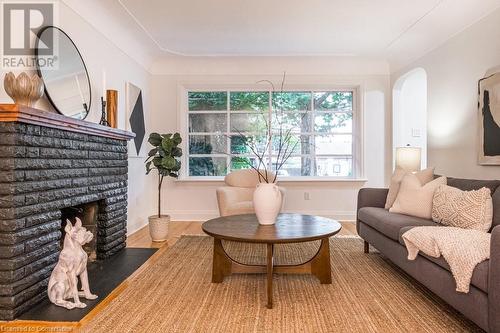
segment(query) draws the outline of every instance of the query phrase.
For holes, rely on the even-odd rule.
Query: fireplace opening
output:
[[[98,202],[92,202],[84,204],[71,207],[63,208],[61,211],[61,220],[62,218],[61,231],[62,235],[60,243],[61,249],[64,243],[65,232],[64,229],[68,220],[70,220],[72,224],[75,224],[77,217],[82,221],[82,226],[84,227],[93,234],[93,238],[91,242],[87,244],[83,247],[86,252],[88,256],[89,261],[96,261],[96,252],[97,224]]]

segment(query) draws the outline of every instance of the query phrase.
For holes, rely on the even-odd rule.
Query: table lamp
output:
[[[396,162],[395,160],[396,167],[400,167],[405,170],[411,172],[421,171],[421,147],[414,147],[406,146],[404,147],[397,147],[396,150]]]

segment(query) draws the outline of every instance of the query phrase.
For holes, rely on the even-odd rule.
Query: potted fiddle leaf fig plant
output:
[[[179,133],[170,134],[165,134],[151,133],[149,137],[148,142],[154,147],[150,151],[146,160],[146,174],[148,174],[153,170],[158,171],[158,209],[157,214],[149,217],[149,229],[152,240],[157,242],[167,240],[168,226],[170,219],[170,215],[162,215],[161,208],[161,189],[165,177],[169,177],[178,178],[181,165],[180,157],[182,156],[182,149],[178,146],[182,143],[182,139]]]

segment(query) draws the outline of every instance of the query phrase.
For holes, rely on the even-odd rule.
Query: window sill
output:
[[[281,183],[292,182],[333,182],[350,183],[366,182],[369,180],[362,178],[347,178],[325,177],[308,177],[310,178],[302,177],[289,177],[284,179],[279,179],[280,184]]]
[[[325,177],[288,177],[284,178],[278,179],[278,183],[292,183],[315,182],[327,182],[350,183],[364,183],[368,181],[367,179],[363,178],[347,178]],[[177,182],[194,182],[198,183],[205,182],[211,183],[218,182],[224,182],[224,177],[186,177],[175,180]]]

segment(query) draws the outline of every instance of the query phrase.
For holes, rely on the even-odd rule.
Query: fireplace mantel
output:
[[[69,131],[105,137],[122,140],[129,140],[135,137],[134,133],[101,125],[82,120],[72,118],[62,115],[37,109],[14,104],[0,104],[0,122],[17,122],[54,128]]]

